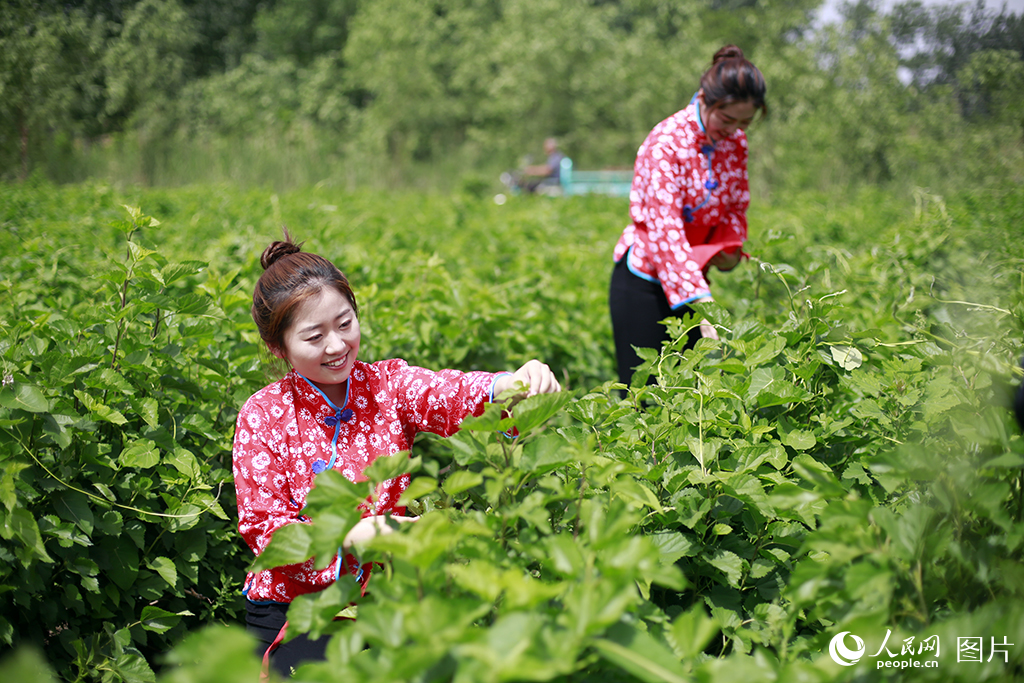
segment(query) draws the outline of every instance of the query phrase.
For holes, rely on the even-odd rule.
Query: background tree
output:
[[[196,24],[177,0],[143,0],[126,12],[117,37],[110,42],[103,58],[107,92],[105,114],[116,120],[122,120],[141,130],[140,144],[146,149],[159,139],[167,136],[173,123],[172,100],[194,73],[188,55],[196,43]],[[156,161],[147,155],[148,165]],[[152,167],[145,175],[152,179]]]
[[[972,54],[970,60],[957,72],[957,82],[962,99],[966,99],[966,110],[976,112],[974,120],[986,118],[1018,128],[1018,132],[1024,132],[1024,60],[1019,53],[1013,50],[982,50]]]
[[[262,5],[254,19],[253,26],[258,37],[258,49],[270,58],[290,58],[301,66],[307,66],[323,54],[340,52],[344,49],[350,30],[350,23],[356,15],[361,3],[357,0],[279,0]]]
[[[13,0],[0,6],[0,131],[0,152],[9,158],[17,155],[20,178],[24,179],[30,171],[30,152],[35,136],[43,131],[70,127],[71,113],[85,81],[84,76],[95,59],[95,42],[91,40],[90,24],[86,16],[79,11],[49,12],[42,4],[26,0]]]
[[[853,182],[944,183],[968,166],[995,177],[1022,155],[1019,146],[995,153],[996,144],[1021,137],[1014,96],[1024,45],[1022,18],[1006,10],[994,12],[980,4],[937,6],[905,1],[886,14],[874,0],[845,4],[840,25],[814,26],[819,1],[685,0],[435,0],[431,2],[334,0],[235,0],[214,4],[188,0],[16,0],[3,8],[3,135],[0,150],[23,177],[36,159],[56,179],[105,175],[143,183],[195,181],[200,178],[279,184],[305,182],[455,184],[466,174],[494,178],[553,134],[581,167],[630,166],[639,143],[654,124],[686,104],[713,52],[724,43],[738,43],[768,77],[771,117],[751,129],[754,189],[763,195],[771,187],[822,187]]]

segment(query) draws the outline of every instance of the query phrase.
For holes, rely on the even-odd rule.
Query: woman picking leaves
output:
[[[561,387],[547,365],[532,359],[513,373],[434,371],[411,366],[399,358],[369,363],[357,359],[361,339],[357,303],[347,279],[329,260],[300,250],[285,233],[285,240],[272,243],[262,254],[263,273],[254,289],[252,315],[270,352],[292,366],[288,374],[249,397],[238,415],[233,450],[233,468],[241,534],[255,554],[260,555],[276,530],[288,524],[312,522],[301,513],[318,474],[333,468],[352,481],[363,480],[362,471],[376,459],[410,450],[416,433],[425,431],[449,437],[467,415],[479,415],[493,398],[519,383],[527,387],[524,396],[559,391]],[[261,641],[260,649],[266,661],[286,675],[298,662],[323,659],[327,636],[314,641],[301,636],[281,646],[289,603],[297,596],[321,590],[338,580],[359,581],[365,589],[370,567],[360,566],[352,554],[341,552],[329,562],[307,562],[249,573],[244,585],[249,630]],[[363,507],[363,518],[345,539],[345,546],[391,529],[382,523],[385,514],[398,521],[412,521],[396,503],[410,482],[407,474],[383,483]]]
[[[744,131],[759,110],[764,116],[766,85],[762,73],[732,44],[718,50],[688,106],[655,126],[638,150],[630,199],[630,222],[614,249],[614,267],[610,290],[610,305],[620,382],[628,384],[640,359],[632,347],[659,348],[668,337],[662,319],[694,312],[693,303],[712,300],[707,274],[712,265],[725,272],[738,264],[747,235],[746,213],[749,202],[747,171],[747,144]],[[706,324],[691,332],[687,347],[692,347],[701,336],[715,336],[714,328]]]

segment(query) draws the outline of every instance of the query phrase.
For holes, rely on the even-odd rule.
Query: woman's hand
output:
[[[701,337],[715,340],[719,340],[716,328],[712,323],[705,318],[703,318],[699,326]],[[712,297],[708,297],[701,300],[697,303],[713,302],[714,301]]]
[[[386,522],[387,518],[402,523],[418,521],[419,517],[413,517],[393,515],[386,517],[382,515],[376,515],[362,518],[346,536],[342,546],[347,549],[353,545],[366,542],[379,535],[391,534],[394,530]]]
[[[515,397],[516,400],[542,393],[553,393],[561,391],[561,387],[554,374],[547,365],[537,360],[530,360],[511,375],[502,375],[496,380],[494,388],[494,395],[497,396],[518,383],[522,383],[528,387],[527,391]]]
[[[736,267],[741,259],[742,251],[738,246],[731,251],[727,250],[719,251],[708,263],[722,271],[729,271]]]

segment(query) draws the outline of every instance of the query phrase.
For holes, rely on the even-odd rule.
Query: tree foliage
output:
[[[841,23],[814,27],[815,2],[668,2],[661,0],[596,1],[388,0],[370,3],[340,0],[201,3],[188,0],[83,1],[64,4],[18,0],[4,7],[4,111],[1,155],[20,160],[22,177],[34,166],[54,170],[60,155],[72,162],[62,176],[112,173],[151,183],[222,177],[262,182],[255,169],[278,165],[277,179],[343,175],[346,183],[407,183],[446,166],[455,176],[507,167],[553,134],[580,166],[631,166],[637,145],[654,124],[686,104],[716,48],[737,42],[768,77],[771,117],[751,130],[755,189],[864,181],[931,183],[957,173],[966,150],[976,171],[1000,176],[1019,162],[1020,121],[1014,117],[1023,28],[1019,15],[966,5],[934,6],[905,2],[885,13],[869,0],[846,5]],[[1016,142],[1008,158],[993,151],[1008,134]],[[119,158],[110,141],[138,155]]]
[[[195,27],[182,6],[175,0],[142,0],[127,11],[116,39],[111,41],[104,55],[104,65],[106,77],[106,114],[123,118],[142,116],[168,106],[170,98],[178,93],[191,75],[185,56],[194,45]]]
[[[30,165],[30,155],[37,137],[41,137],[51,128],[74,130],[73,113],[90,100],[89,76],[96,63],[99,49],[95,28],[85,13],[75,10],[65,13],[38,13],[36,3],[31,0],[13,0],[0,7],[0,136],[8,151],[17,150],[21,179],[26,178]]]

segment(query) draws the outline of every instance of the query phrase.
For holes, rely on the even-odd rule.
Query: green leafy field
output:
[[[258,666],[241,626],[240,585],[252,557],[237,535],[229,459],[234,416],[246,397],[274,376],[247,311],[261,250],[284,225],[348,273],[360,303],[366,360],[397,356],[427,367],[500,370],[540,357],[561,374],[565,393],[526,400],[505,421],[498,410],[468,422],[455,438],[422,440],[411,459],[382,459],[368,473],[374,482],[412,470],[409,504],[423,519],[360,549],[361,559],[382,562],[364,599],[347,582],[294,603],[293,628],[335,634],[328,663],[301,668],[295,680],[492,681],[1018,680],[1024,676],[1024,445],[1009,408],[1024,334],[1024,193],[1014,189],[940,198],[922,190],[907,199],[871,189],[841,200],[804,193],[751,207],[751,261],[713,280],[718,306],[708,311],[722,338],[682,354],[677,343],[650,357],[624,400],[613,383],[612,344],[606,304],[611,249],[627,218],[625,200],[517,198],[502,206],[468,193],[450,196],[309,189],[283,194],[212,187],[127,192],[100,185],[59,187],[33,182],[0,186],[0,578],[3,681],[254,681]],[[288,563],[339,546],[367,489],[327,473],[308,500],[315,526],[296,525],[271,544],[262,561]],[[864,638],[865,659],[846,668],[829,657],[830,640],[844,630]],[[958,662],[962,636],[1010,644],[989,662]],[[522,436],[513,442],[496,433],[514,424]],[[918,649],[936,635],[940,650]],[[331,621],[344,608],[356,621]]]

